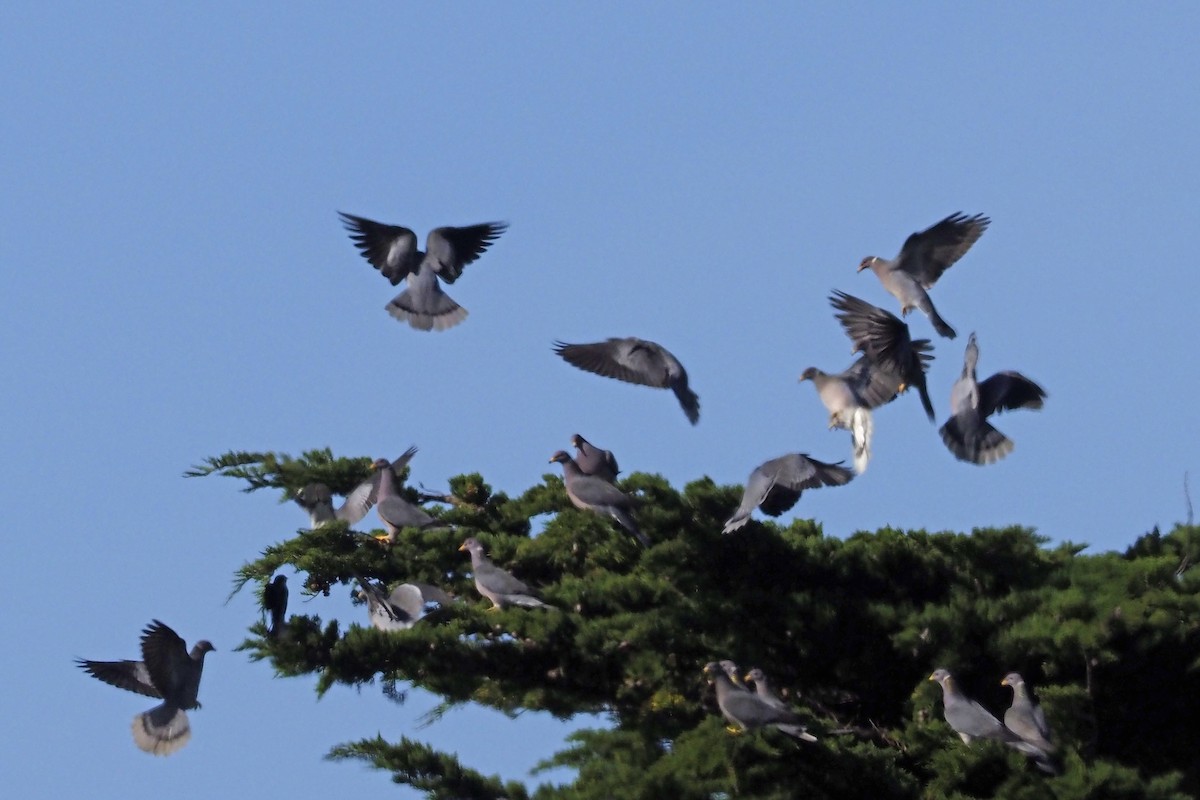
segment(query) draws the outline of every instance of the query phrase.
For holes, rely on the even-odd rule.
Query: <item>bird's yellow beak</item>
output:
[[[931,674],[928,678],[929,681],[936,681],[937,679],[935,674]]]
[[[1009,682],[1007,677],[1005,677],[1000,683],[1000,685],[1004,686],[1008,686]]]
[[[458,549],[458,551],[465,551],[468,549],[465,544],[462,544]]]

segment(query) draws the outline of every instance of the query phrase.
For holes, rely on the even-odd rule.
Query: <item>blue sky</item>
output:
[[[251,789],[286,794],[390,790],[386,773],[320,760],[331,745],[369,735],[409,735],[459,752],[466,764],[513,779],[559,747],[566,726],[465,708],[419,730],[428,695],[397,708],[374,690],[335,689],[318,703],[307,680],[272,680],[270,667],[231,652],[256,614],[250,591],[225,602],[234,569],[303,524],[300,510],[222,479],[183,480],[186,467],[230,448],[298,452],[327,445],[342,455],[394,456],[417,443],[412,480],[436,490],[453,474],[479,470],[498,489],[517,494],[552,470],[546,459],[577,431],[618,453],[623,470],[661,472],[677,486],[704,475],[738,484],[763,460],[797,450],[828,461],[850,457],[847,435],[828,431],[815,391],[796,379],[807,365],[840,370],[851,358],[825,298],[837,287],[896,311],[872,275],[854,270],[866,254],[893,256],[906,236],[955,211],[990,214],[993,226],[933,290],[935,304],[961,336],[938,341],[929,383],[941,424],[969,331],[979,335],[982,374],[1017,368],[1048,390],[1047,408],[996,420],[1018,445],[1006,461],[982,469],[953,461],[912,396],[879,411],[871,468],[847,487],[806,494],[794,513],[818,519],[832,537],[889,525],[943,531],[1015,523],[1099,550],[1124,548],[1142,531],[1184,520],[1183,473],[1200,494],[1195,247],[1200,191],[1199,9],[1193,4],[895,4],[383,4],[15,4],[1,10],[0,263],[5,267],[3,438],[9,518],[0,552],[10,571],[0,629],[11,655],[0,663],[10,735],[0,749],[5,784],[22,796],[149,797],[184,786],[196,796]],[[512,227],[450,290],[471,316],[451,332],[422,334],[392,320],[382,309],[395,291],[358,256],[335,217],[337,209],[426,230],[504,218]],[[128,720],[149,703],[86,678],[71,659],[136,657],[138,632],[152,617],[213,643],[189,746],[165,761],[135,750]],[[661,341],[684,362],[701,401],[701,424],[689,427],[671,395],[605,380],[562,364],[550,343],[630,335]],[[345,593],[304,605],[296,609],[365,622]],[[924,317],[913,317],[914,336],[933,333]]]

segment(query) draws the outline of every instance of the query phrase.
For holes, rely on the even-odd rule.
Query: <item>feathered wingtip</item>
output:
[[[165,705],[161,705],[133,717],[131,728],[135,743],[142,751],[159,756],[166,756],[178,751],[190,740],[191,734],[188,718],[184,710]]]

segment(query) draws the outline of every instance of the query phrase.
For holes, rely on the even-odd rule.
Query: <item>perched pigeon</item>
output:
[[[794,453],[770,460],[755,468],[748,478],[739,507],[725,524],[722,532],[727,534],[745,525],[756,505],[767,515],[778,516],[794,506],[804,490],[827,486],[840,486],[850,481],[854,473],[839,464],[830,464],[809,458],[806,454]]]
[[[574,460],[584,474],[600,478],[610,483],[614,483],[620,470],[614,455],[611,451],[596,447],[579,434],[573,434],[571,441],[577,452]]]
[[[285,622],[288,599],[287,577],[283,575],[276,575],[272,581],[263,587],[263,608],[269,615],[270,619],[269,636],[273,638],[277,638]]]
[[[857,271],[872,269],[886,290],[900,301],[902,316],[917,307],[928,316],[938,333],[944,337],[955,338],[955,331],[938,314],[927,292],[947,269],[960,259],[990,225],[990,219],[984,215],[967,216],[959,212],[949,216],[927,229],[908,237],[896,258],[890,260],[872,256],[863,259]]]
[[[189,654],[183,639],[162,622],[155,620],[144,629],[141,639],[142,661],[125,660],[109,662],[78,659],[77,664],[92,676],[117,687],[162,700],[161,704],[134,717],[132,727],[134,741],[141,750],[157,755],[169,755],[184,746],[190,738],[190,727],[186,710],[198,709],[197,695],[206,653],[215,649],[207,640],[197,641]]]
[[[492,601],[494,609],[510,605],[526,607],[550,607],[535,596],[532,589],[509,573],[493,564],[484,553],[483,545],[473,537],[466,539],[459,549],[470,553],[475,586],[481,595]]]
[[[1004,715],[1004,724],[1026,742],[1049,754],[1055,753],[1057,745],[1051,741],[1052,734],[1041,707],[1030,695],[1025,681],[1019,673],[1011,672],[1002,679],[1001,684],[1013,689],[1013,700],[1011,706]]]
[[[996,412],[1021,408],[1040,409],[1047,394],[1041,387],[1018,372],[1010,371],[998,372],[980,383],[976,382],[976,366],[979,355],[975,334],[972,333],[966,346],[962,375],[954,384],[951,395],[951,417],[939,430],[947,449],[959,460],[981,465],[993,463],[1005,457],[1014,447],[1014,443],[987,421],[987,417]]]
[[[785,711],[791,711],[789,706],[771,690],[765,673],[760,668],[753,668],[744,676],[744,680],[754,683],[755,694],[758,698],[771,707]],[[777,728],[796,737],[811,741],[817,741],[816,737],[806,733],[805,726],[790,726],[776,725]]]
[[[918,391],[929,421],[934,421],[935,415],[928,393],[925,374],[932,359],[931,344],[927,339],[912,340],[907,324],[889,312],[843,292],[835,291],[830,298],[831,305],[837,310],[836,316],[854,345],[856,351],[861,350],[872,362],[898,377],[905,386],[914,386]]]
[[[612,517],[628,532],[638,539],[640,543],[649,548],[651,540],[641,532],[631,515],[632,500],[615,486],[598,477],[585,474],[571,456],[564,451],[558,451],[550,459],[550,463],[561,463],[563,467],[564,484],[569,500],[577,508]]]
[[[341,520],[352,526],[361,521],[377,502],[382,474],[378,461],[372,465],[372,474],[349,493],[340,507],[335,510],[332,503],[332,493],[328,486],[322,483],[311,483],[299,490],[294,498],[295,502],[309,513],[311,528],[316,528],[330,521]],[[417,447],[411,447],[389,465],[396,476],[402,471],[417,451]]]
[[[945,720],[967,745],[977,738],[990,739],[1002,742],[1033,759],[1039,768],[1049,772],[1054,771],[1048,754],[1040,748],[1025,741],[979,704],[962,693],[948,670],[940,667],[930,675],[929,680],[938,682],[942,687]]]
[[[362,255],[395,286],[406,277],[408,286],[386,306],[388,313],[418,330],[444,330],[459,324],[469,313],[442,291],[439,279],[451,285],[459,278],[465,266],[475,261],[508,228],[505,222],[492,222],[463,227],[441,227],[433,229],[427,236],[425,252],[418,250],[416,234],[411,229],[381,223],[339,211],[342,222]]]
[[[789,709],[773,707],[748,690],[737,681],[738,673],[736,666],[730,662],[708,662],[703,671],[714,681],[718,706],[726,720],[744,730],[753,730],[769,725],[791,736],[808,741],[816,741],[816,737],[806,732],[802,719]]]
[[[449,605],[454,599],[442,589],[428,584],[418,583],[402,583],[388,595],[381,588],[361,577],[356,577],[361,586],[360,595],[367,603],[370,619],[373,626],[382,631],[408,630],[423,616],[426,604],[431,603]]]
[[[374,465],[380,478],[376,511],[387,531],[386,542],[393,544],[400,531],[408,527],[421,529],[435,527],[440,524],[436,519],[400,496],[397,485],[398,480],[390,463],[385,459],[378,459]]]
[[[755,694],[764,702],[776,708],[783,709],[789,708],[771,689],[767,678],[764,672],[758,668],[752,668],[743,678],[743,680],[754,684]]]
[[[603,342],[583,344],[554,343],[555,352],[572,365],[589,372],[631,383],[660,388],[670,388],[675,394],[688,420],[695,426],[699,418],[699,397],[689,389],[686,370],[674,355],[657,343],[632,337],[622,338],[610,338]]]

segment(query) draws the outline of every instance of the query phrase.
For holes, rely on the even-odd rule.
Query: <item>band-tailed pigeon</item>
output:
[[[620,470],[614,455],[611,451],[596,447],[579,434],[573,434],[571,441],[577,452],[574,460],[582,472],[588,475],[600,478],[610,483],[614,483]]]
[[[659,388],[671,388],[688,419],[694,426],[699,420],[699,397],[689,389],[686,370],[674,355],[657,343],[633,337],[610,338],[603,342],[584,344],[553,343],[555,352],[572,365],[589,372],[631,383]]]
[[[870,411],[891,402],[907,387],[900,375],[872,361],[868,355],[862,355],[848,368],[841,373],[829,374],[815,367],[807,367],[800,377],[800,381],[811,380],[818,393],[818,397],[829,413],[829,429],[841,428],[851,432],[855,471],[860,474],[865,471],[870,459],[870,444],[873,433],[873,417]],[[919,356],[925,361],[933,358],[929,353],[922,351]]]
[[[1021,752],[1035,761],[1038,767],[1048,772],[1054,771],[1050,757],[1044,750],[1025,741],[977,702],[967,697],[958,687],[949,671],[940,667],[930,675],[929,680],[939,682],[943,691],[944,719],[966,744],[977,738],[990,739],[999,741]]]
[[[508,572],[495,565],[485,554],[482,544],[473,537],[465,540],[458,550],[470,552],[473,576],[477,591],[493,603],[493,610],[509,605],[533,608],[549,606],[536,597],[534,592],[531,588]]]
[[[779,710],[790,711],[790,707],[772,691],[765,673],[760,668],[753,668],[744,676],[744,680],[754,683],[754,692],[757,697],[768,705]],[[777,728],[794,736],[810,741],[817,741],[816,737],[806,733],[805,726],[786,726],[776,725]]]
[[[285,622],[289,595],[286,576],[281,574],[275,576],[273,580],[264,586],[262,598],[264,610],[268,613],[270,620],[269,635],[272,639],[278,637]]]
[[[334,510],[332,502],[332,493],[328,486],[322,483],[310,483],[296,493],[295,502],[308,512],[310,519],[310,527],[315,528],[334,520],[341,520],[352,526],[362,520],[378,500],[382,474],[378,460],[372,466],[372,474],[353,489],[346,497],[341,506]],[[398,475],[418,451],[414,445],[389,465],[393,474]]]
[[[461,322],[469,313],[443,292],[439,279],[451,285],[459,278],[465,266],[475,261],[508,228],[505,222],[492,222],[463,227],[438,227],[428,233],[425,252],[418,250],[416,233],[407,228],[377,222],[339,211],[342,222],[362,255],[394,285],[407,277],[407,288],[389,302],[386,308],[389,314],[419,330],[445,330]]]
[[[373,626],[382,631],[408,630],[423,616],[427,604],[432,603],[447,605],[453,602],[453,598],[443,590],[429,584],[409,582],[398,585],[388,595],[384,590],[360,576],[356,576],[361,586],[360,595],[367,603],[370,620]]]
[[[575,507],[612,517],[628,532],[637,538],[640,543],[648,548],[651,544],[650,539],[641,532],[631,515],[633,500],[613,485],[598,477],[585,474],[571,456],[564,451],[558,451],[549,459],[550,463],[561,463],[563,467],[564,486],[569,499]]]
[[[1002,679],[1001,684],[1013,689],[1013,702],[1004,715],[1004,724],[1026,742],[1051,755],[1057,750],[1057,746],[1051,739],[1052,733],[1040,705],[1034,701],[1023,678],[1019,673],[1011,672]]]
[[[726,720],[744,730],[754,730],[770,725],[791,736],[808,741],[816,741],[816,737],[806,732],[802,718],[787,708],[777,708],[765,702],[738,682],[738,670],[732,662],[708,662],[703,672],[711,678],[715,686],[718,706]]]
[[[727,534],[745,525],[756,505],[768,516],[778,516],[793,507],[805,489],[843,485],[851,480],[853,473],[839,463],[831,464],[811,459],[806,454],[794,453],[770,460],[755,468],[747,480],[740,505],[731,517],[726,521],[722,532]]]
[[[972,332],[965,350],[963,372],[952,388],[951,399],[952,416],[940,429],[941,436],[947,447],[958,460],[981,465],[993,463],[1003,458],[1014,449],[1014,443],[986,420],[993,413],[1021,408],[1040,409],[1047,394],[1040,386],[1018,372],[1008,371],[999,372],[979,383],[976,379],[976,366],[979,355],[976,337]]]
[[[857,271],[872,269],[886,290],[900,301],[902,313],[905,317],[911,309],[918,308],[928,316],[938,333],[944,337],[955,338],[955,331],[938,314],[927,292],[947,269],[960,259],[983,233],[991,222],[985,215],[966,216],[959,211],[923,231],[911,234],[905,242],[899,254],[892,260],[871,256],[863,259]]]
[[[398,480],[390,463],[385,459],[378,459],[374,465],[380,478],[376,511],[387,531],[386,541],[390,544],[394,543],[400,531],[405,528],[410,527],[421,529],[439,526],[440,522],[399,495],[397,484]]]
[[[935,420],[935,413],[928,393],[925,373],[933,358],[931,342],[926,339],[912,340],[907,324],[889,312],[846,293],[835,290],[829,301],[837,311],[835,315],[854,345],[856,351],[861,350],[871,361],[900,378],[904,385],[916,387],[927,416],[931,422]]]
[[[134,741],[141,750],[157,755],[169,755],[184,746],[190,738],[190,726],[186,711],[200,708],[197,698],[205,654],[215,649],[208,640],[197,641],[189,654],[183,639],[164,623],[154,619],[144,630],[141,637],[142,661],[125,660],[110,662],[78,659],[77,664],[92,676],[111,685],[147,696],[164,700],[161,704],[132,718],[132,730]]]

